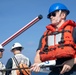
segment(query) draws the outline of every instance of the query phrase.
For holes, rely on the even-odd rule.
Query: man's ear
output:
[[[61,17],[63,19],[65,19],[66,15],[66,13],[62,12]]]

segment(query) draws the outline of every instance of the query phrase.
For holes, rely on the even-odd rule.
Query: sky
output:
[[[37,17],[37,16],[41,14],[43,17],[43,18],[31,27],[24,32],[9,43],[8,44],[4,46],[5,50],[3,56],[3,58],[1,60],[5,65],[7,61],[10,57],[14,56],[12,55],[14,54],[10,51],[12,46],[15,42],[17,42],[21,43],[24,48],[25,49],[21,52],[29,58],[32,64],[33,64],[35,55],[36,53],[36,49],[38,48],[39,40],[43,33],[46,29],[46,25],[50,24],[51,23],[49,19],[47,19],[47,16],[49,8],[53,3],[59,3],[57,2],[65,4],[70,11],[70,13],[67,17],[67,19],[70,19],[75,21],[76,19],[76,10],[75,12],[76,4],[76,0],[0,0],[0,27],[1,25],[0,30],[0,43],[1,43],[7,39],[20,29],[27,24],[32,20]]]

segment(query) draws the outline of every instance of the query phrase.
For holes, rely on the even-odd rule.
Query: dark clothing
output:
[[[49,75],[60,75],[60,70],[61,72],[62,67],[57,67],[53,69],[52,72],[49,73]],[[76,75],[76,65],[74,65],[74,66],[70,71],[63,74],[61,75]]]
[[[12,60],[11,58],[10,58],[7,63],[6,65],[6,69],[13,69],[12,68],[12,63],[13,65]],[[11,72],[11,70],[10,71],[6,71],[6,74],[4,75],[9,75]]]
[[[38,49],[37,47],[37,50],[41,50],[40,49],[42,45],[41,43],[43,36],[40,38]]]
[[[76,42],[76,26],[73,31],[73,36],[75,44]]]

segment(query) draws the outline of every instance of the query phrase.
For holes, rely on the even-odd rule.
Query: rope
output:
[[[0,71],[5,71],[16,70],[26,69],[30,69],[30,67],[27,67],[23,68],[18,68],[6,69],[0,69]]]

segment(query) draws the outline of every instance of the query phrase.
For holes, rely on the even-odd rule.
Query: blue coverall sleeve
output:
[[[40,39],[39,44],[37,50],[41,50],[40,49],[42,45],[41,40],[42,42],[43,35]]]
[[[11,58],[7,61],[6,65],[6,69],[7,69],[12,69],[12,59]],[[4,75],[9,75],[11,72],[11,70],[10,71],[6,71],[6,74]]]

